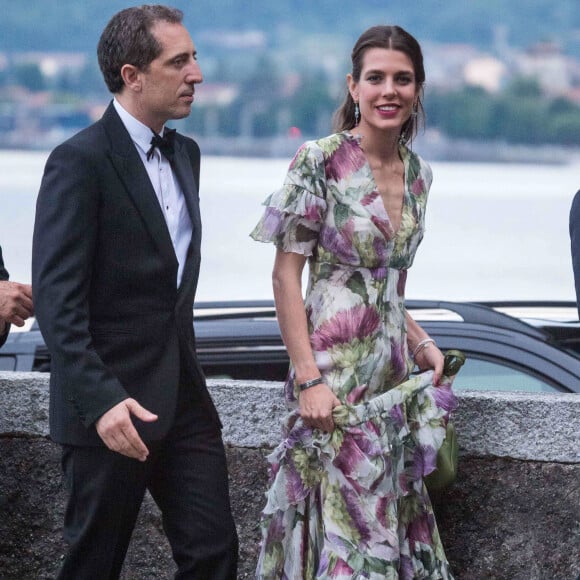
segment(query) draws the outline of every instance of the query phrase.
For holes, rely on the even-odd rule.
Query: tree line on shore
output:
[[[538,82],[531,78],[515,78],[502,92],[491,94],[480,88],[467,86],[451,91],[444,91],[440,88],[427,89],[425,99],[427,126],[451,138],[485,141],[496,140],[514,144],[549,144],[571,146],[580,146],[580,106],[564,97],[550,98],[543,94]],[[320,135],[330,129],[332,115],[342,97],[342,92],[321,72],[305,71],[299,75],[296,89],[290,95],[282,89],[284,83],[273,67],[258,61],[254,72],[237,85],[236,97],[226,104],[196,104],[190,117],[185,123],[185,128],[193,133],[228,137],[243,136],[258,138],[286,134],[291,127],[306,136]],[[104,102],[109,98],[103,88],[99,72],[91,66],[74,78],[62,78],[56,86],[45,79],[37,65],[29,65],[14,69],[9,82],[31,92],[50,91],[50,101],[60,107],[67,106],[71,116],[77,116],[87,100],[93,102],[100,99]],[[3,104],[4,118],[10,109],[10,99],[5,95],[0,100]],[[0,76],[0,95],[9,80]]]
[[[342,99],[350,46],[362,28],[377,22],[397,22],[412,31],[421,41],[469,44],[490,52],[498,25],[507,30],[514,46],[524,47],[540,39],[557,40],[565,54],[580,56],[580,15],[575,0],[560,0],[555,7],[551,0],[514,0],[500,8],[486,0],[450,0],[438,10],[426,10],[422,3],[396,5],[375,0],[360,0],[345,11],[337,10],[334,0],[287,0],[279,3],[257,0],[250,5],[223,0],[194,3],[178,0],[171,3],[184,10],[188,27],[194,32],[207,85],[226,84],[233,88],[231,97],[224,102],[199,99],[184,126],[190,132],[204,135],[270,137],[297,131],[307,137],[323,134],[330,129],[332,115]],[[42,92],[50,94],[32,114],[47,115],[48,105],[59,109],[42,123],[82,124],[89,103],[105,103],[109,100],[94,58],[94,44],[107,19],[119,8],[118,0],[89,0],[79,3],[74,0],[62,0],[47,12],[41,0],[32,0],[24,5],[9,3],[0,23],[1,48],[11,55],[0,69],[0,131],[15,126],[11,116],[23,101],[22,90],[33,95]],[[524,144],[580,145],[580,104],[563,97],[549,97],[535,79],[515,76],[497,94],[475,87],[427,86],[425,100],[427,127],[451,138]],[[12,59],[16,49],[35,51],[79,51],[87,56],[85,66],[50,76],[37,62]],[[263,36],[263,44],[234,48],[224,45],[227,35],[255,30]],[[335,59],[329,70],[328,59]],[[198,93],[203,97],[203,84]]]

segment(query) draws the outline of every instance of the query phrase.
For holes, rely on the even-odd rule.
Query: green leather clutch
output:
[[[426,485],[429,491],[440,491],[452,484],[456,477],[458,464],[458,444],[456,431],[452,422],[448,421],[446,428],[446,436],[437,454],[436,469],[424,479]],[[445,353],[444,375],[450,377],[456,375],[465,361],[465,357],[464,353],[458,350],[450,350]]]

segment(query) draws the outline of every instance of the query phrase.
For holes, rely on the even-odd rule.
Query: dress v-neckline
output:
[[[400,233],[408,203],[407,181],[408,173],[408,166],[407,157],[399,144],[398,148],[403,164],[403,195],[402,199],[400,220],[396,231],[380,191],[368,159],[361,146],[361,136],[346,131],[346,134],[354,140],[360,153],[364,159],[364,165],[366,169],[373,186],[373,192],[375,192],[380,200],[380,205],[383,213],[389,225],[392,235],[391,239],[395,239]]]

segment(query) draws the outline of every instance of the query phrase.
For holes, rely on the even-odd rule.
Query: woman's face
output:
[[[369,48],[363,56],[363,65],[359,82],[355,82],[351,74],[347,77],[350,93],[355,102],[359,103],[361,118],[358,128],[362,130],[367,129],[384,131],[399,134],[404,123],[410,118],[419,93],[419,88],[416,81],[413,64],[409,57],[401,51],[381,48]]]

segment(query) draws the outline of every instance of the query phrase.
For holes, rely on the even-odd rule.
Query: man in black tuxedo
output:
[[[195,353],[192,307],[199,273],[201,229],[198,192],[200,152],[195,141],[165,129],[166,141],[161,139],[166,121],[189,115],[197,83],[203,82],[193,42],[182,23],[182,12],[162,6],[143,6],[122,10],[111,19],[100,38],[98,49],[99,64],[113,99],[102,119],[56,148],[48,159],[38,198],[33,247],[33,288],[38,322],[52,356],[50,386],[50,425],[52,438],[63,446],[62,465],[70,495],[65,517],[65,537],[70,546],[59,577],[76,580],[118,578],[146,488],[159,506],[178,570],[176,578],[208,580],[236,578],[237,536],[230,509],[225,458],[220,422]]]
[[[10,324],[14,324],[18,326],[23,326],[26,319],[33,314],[32,291],[30,285],[9,281],[9,275],[4,265],[1,246],[0,248],[0,347],[5,343],[10,328]]]
[[[571,242],[571,248],[572,260],[575,283],[577,302],[579,316],[580,318],[580,189],[575,196],[571,208],[569,222],[569,227]]]

